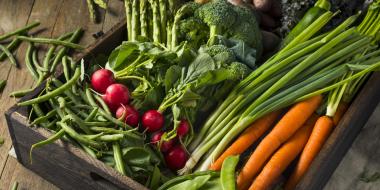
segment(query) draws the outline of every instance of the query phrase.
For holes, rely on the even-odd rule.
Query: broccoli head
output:
[[[244,78],[250,74],[251,73],[251,69],[246,65],[242,63],[238,62],[232,62],[228,67],[229,72],[230,70],[230,80],[240,80]]]
[[[216,61],[219,62],[226,64],[230,63],[236,60],[236,58],[234,52],[230,49],[223,45],[213,45],[208,47],[207,47],[203,50],[207,53]]]
[[[179,24],[179,29],[178,36],[181,41],[187,41],[189,46],[193,48],[194,49],[198,49],[201,45],[206,43],[208,38],[208,27],[200,20],[194,17],[191,17],[184,20],[181,20]]]
[[[225,0],[215,0],[213,1],[205,4],[199,8],[195,11],[195,15],[208,25],[210,29],[209,35],[209,39],[210,39],[208,44],[214,44],[216,35],[223,35],[224,33],[223,31],[228,29],[229,28],[235,23],[237,15],[235,11],[234,10],[234,5],[231,4]]]

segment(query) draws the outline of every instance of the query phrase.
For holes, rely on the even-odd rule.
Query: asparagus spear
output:
[[[147,8],[147,0],[141,0],[140,3],[140,24],[141,36],[146,37],[148,37],[148,28],[147,13],[148,15]]]
[[[137,38],[139,34],[139,6],[138,1],[140,0],[133,0],[132,5],[132,29],[131,40],[133,41],[137,41]]]
[[[159,0],[160,15],[161,23],[161,37],[162,43],[165,43],[166,41],[167,33],[166,35],[167,25],[167,6],[166,1],[168,0]]]
[[[161,23],[159,9],[158,0],[149,0],[152,9],[153,15],[153,41],[157,43],[160,43],[161,41]]]
[[[132,4],[131,0],[124,0],[124,3],[126,12],[127,26],[128,39],[129,41],[132,37],[132,9]]]

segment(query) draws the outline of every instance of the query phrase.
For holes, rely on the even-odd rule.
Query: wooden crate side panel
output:
[[[118,173],[113,169],[107,166],[98,160],[90,157],[86,153],[70,144],[61,141],[38,148],[33,151],[33,163],[30,162],[29,155],[31,145],[45,139],[51,135],[51,133],[41,128],[38,129],[34,128],[26,127],[26,118],[22,118],[18,113],[13,113],[10,118],[11,126],[11,131],[15,134],[13,140],[15,146],[18,150],[17,152],[19,161],[26,167],[30,169],[62,189],[144,189],[144,187],[131,179]]]
[[[323,188],[339,164],[361,130],[373,112],[380,100],[380,73],[374,73],[365,85],[351,105],[339,124],[330,136],[321,151],[313,162],[309,170],[303,179],[299,184],[296,189],[301,190],[318,190]]]

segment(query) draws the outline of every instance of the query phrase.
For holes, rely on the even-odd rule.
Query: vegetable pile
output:
[[[36,64],[34,75],[39,84],[45,79],[45,88],[36,98],[19,103],[20,106],[31,106],[31,125],[38,125],[56,133],[49,138],[32,146],[31,155],[35,149],[60,139],[67,141],[81,148],[94,158],[98,159],[151,189],[267,189],[279,184],[277,180],[293,161],[300,155],[295,167],[289,169],[292,173],[284,184],[284,189],[294,189],[308,169],[329,135],[338,124],[355,95],[371,72],[380,70],[380,51],[378,47],[380,30],[380,1],[373,2],[363,19],[359,14],[351,16],[325,33],[325,28],[339,12],[331,13],[329,0],[319,0],[281,43],[276,53],[259,66],[259,61],[263,53],[262,38],[254,9],[242,3],[235,5],[225,0],[214,0],[204,4],[188,2],[153,0],[145,1],[125,0],[128,34],[128,41],[122,42],[106,59],[103,54],[92,60],[83,60],[79,65],[66,54],[66,48],[81,48],[74,43],[78,31],[56,39],[43,39],[20,36],[16,38],[34,43],[47,42],[53,44],[42,66]],[[51,75],[59,63],[62,63],[63,74],[60,78]],[[247,159],[241,159],[238,165],[238,155],[248,155]],[[64,47],[55,53],[57,45]],[[33,61],[33,51],[29,50],[31,56]]]

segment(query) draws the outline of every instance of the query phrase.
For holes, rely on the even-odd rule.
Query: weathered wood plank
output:
[[[108,5],[108,9],[105,16],[103,27],[103,31],[105,32],[109,30],[118,23],[123,20],[125,20],[125,10],[123,1],[111,0],[109,0]]]
[[[0,16],[0,27],[4,32],[8,32],[20,27],[24,26],[27,22],[31,11],[33,6],[34,1],[13,0],[15,1],[0,1],[0,9],[1,7]],[[4,144],[0,148],[0,176],[3,172],[3,168],[7,159],[7,154],[12,143],[8,133],[4,116],[4,112],[8,109],[11,104],[9,104],[10,99],[6,97],[6,91],[13,85],[13,81],[8,80],[8,84],[5,89],[5,93],[0,94],[0,136],[5,140]],[[7,61],[0,63],[0,79],[7,79],[9,75],[10,69],[12,68],[11,64]],[[0,179],[0,187],[3,182]]]
[[[34,82],[25,65],[24,61],[25,57],[26,49],[28,45],[27,43],[23,43],[18,49],[16,58],[17,57],[19,62],[20,68],[11,67],[8,79],[8,84],[0,101],[5,103],[1,105],[1,112],[3,112],[15,103],[17,99],[11,98],[7,95],[16,90],[31,88],[33,86]],[[63,0],[51,1],[47,2],[43,0],[34,0],[33,8],[29,15],[25,16],[28,18],[28,23],[33,22],[37,20],[41,22],[41,25],[37,28],[30,32],[33,33],[33,31],[40,31],[37,36],[47,37],[51,37],[54,26]],[[19,164],[10,158],[8,158],[6,164],[5,162],[4,170],[1,176],[2,181],[8,181],[0,185],[0,189],[9,189],[12,184],[9,180],[13,179],[12,176],[17,176],[17,181],[21,183],[28,184],[30,179],[34,186],[40,186],[49,185],[49,183],[42,179],[37,176],[23,175],[24,168]],[[7,155],[7,151],[8,151],[11,145],[10,139],[7,134],[5,134],[8,138],[8,143],[4,146],[4,150],[3,155]],[[0,118],[0,122],[6,125],[4,117]],[[5,128],[3,133],[8,133]],[[22,3],[17,2],[17,4],[22,5]],[[36,178],[35,180],[31,180],[31,178]]]

